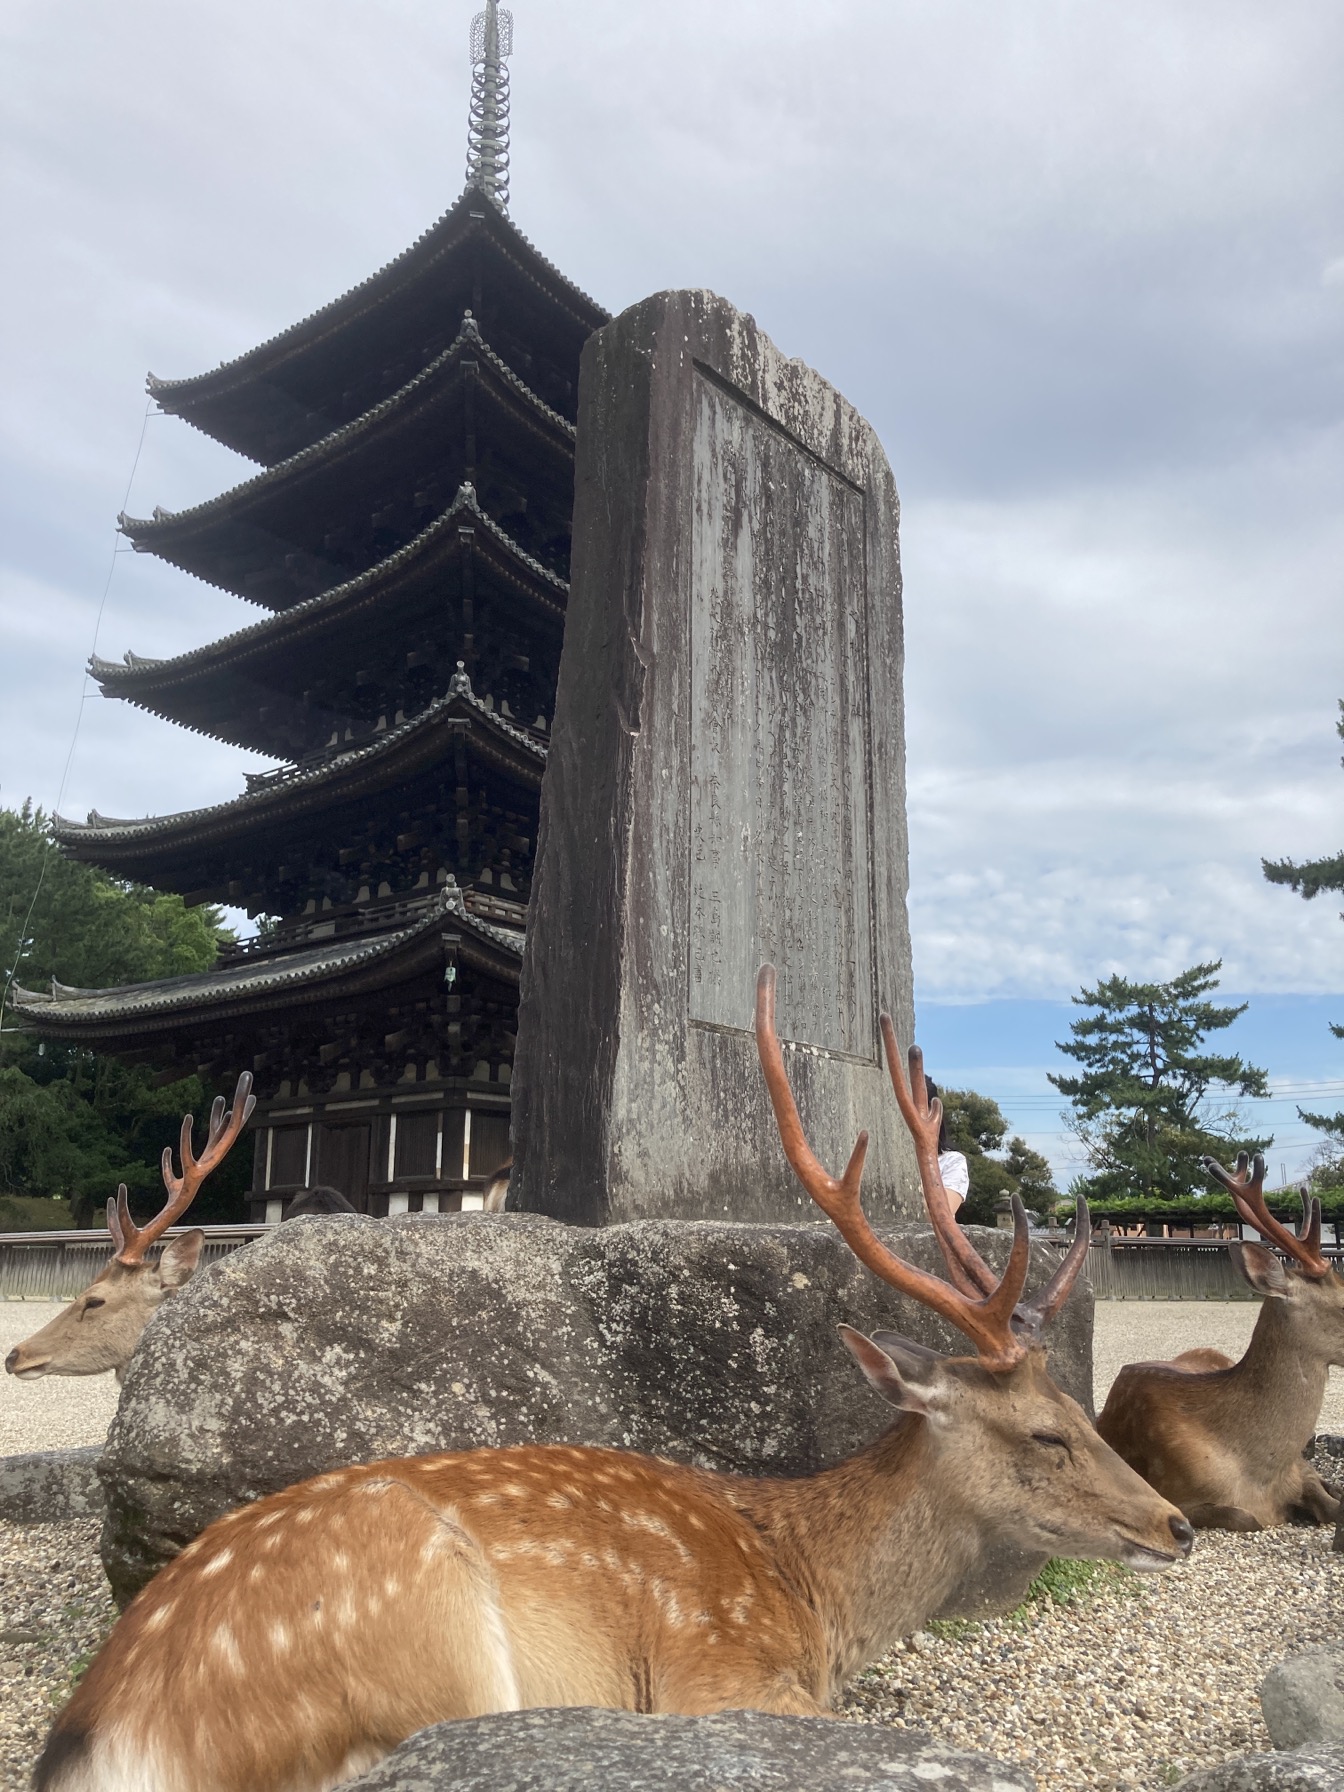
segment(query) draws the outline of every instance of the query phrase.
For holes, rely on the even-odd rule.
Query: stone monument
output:
[[[876,1021],[885,1007],[906,1044],[912,1028],[904,777],[901,592],[895,483],[874,431],[844,398],[802,362],[785,358],[748,317],[707,291],[656,294],[588,338],[581,367],[571,592],[541,816],[513,1086],[514,1205],[584,1224],[662,1217],[800,1220],[815,1214],[784,1160],[757,1062],[752,1023],[756,969],[766,959],[779,967],[778,1028],[812,1147],[838,1175],[861,1127],[872,1134],[865,1185],[870,1215],[888,1221],[919,1211],[913,1159],[887,1078]]]

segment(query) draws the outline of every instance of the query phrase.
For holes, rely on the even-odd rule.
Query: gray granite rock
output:
[[[1276,1749],[1294,1749],[1305,1744],[1344,1738],[1344,1647],[1322,1647],[1295,1655],[1276,1665],[1262,1681],[1259,1695],[1267,1728]]]
[[[815,1792],[840,1787],[846,1792],[1029,1792],[1037,1782],[1024,1768],[951,1748],[923,1732],[838,1724],[825,1719],[774,1716],[747,1710],[702,1717],[642,1716],[627,1712],[579,1708],[515,1712],[434,1726],[411,1738],[378,1766],[351,1784],[351,1792],[574,1792]]]
[[[779,969],[778,1026],[812,1148],[838,1175],[861,1128],[871,1133],[865,1181],[874,1220],[899,1221],[921,1211],[912,1150],[888,1083],[878,1036],[878,1009],[888,1009],[906,1046],[914,1023],[907,892],[901,595],[895,484],[874,430],[816,371],[780,352],[752,319],[709,291],[678,291],[648,297],[588,339],[581,362],[571,585],[532,886],[511,1097],[515,1207],[592,1225],[657,1217],[805,1220],[809,1206],[782,1156],[752,1034],[755,978],[764,959]]]
[[[60,1522],[98,1516],[104,1509],[103,1490],[95,1469],[103,1447],[98,1445],[70,1450],[27,1453],[0,1457],[0,1520],[25,1523]]]
[[[1240,1756],[1215,1766],[1199,1770],[1180,1781],[1174,1792],[1344,1792],[1344,1743],[1318,1743],[1297,1750]]]
[[[333,1467],[392,1456],[531,1441],[629,1447],[720,1470],[790,1474],[820,1469],[874,1439],[890,1411],[866,1386],[836,1335],[836,1322],[897,1332],[962,1355],[962,1335],[869,1275],[829,1226],[756,1226],[651,1221],[599,1229],[570,1228],[534,1215],[315,1218],[277,1229],[194,1279],[158,1316],[133,1357],[100,1468],[108,1498],[102,1552],[114,1592],[123,1602],[170,1556],[225,1510]],[[1086,1403],[1091,1383],[1091,1294],[1083,1283],[1050,1330],[1051,1361],[1058,1383]],[[895,1247],[924,1268],[941,1268],[930,1230],[886,1233]],[[1009,1236],[977,1230],[975,1242],[990,1264],[1003,1264]],[[1036,1245],[1030,1286],[1046,1279],[1058,1256]],[[1022,1596],[1032,1563],[1024,1558],[1001,1597]]]

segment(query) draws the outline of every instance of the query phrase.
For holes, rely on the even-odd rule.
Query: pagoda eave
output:
[[[496,502],[507,505],[522,465],[541,475],[563,505],[572,491],[574,429],[516,377],[468,320],[448,350],[389,398],[302,452],[199,505],[142,519],[123,514],[118,525],[138,552],[149,552],[217,587],[277,611],[351,580],[386,558],[379,540],[401,531],[400,550],[418,529],[404,494],[423,484],[429,494],[443,477],[446,451],[459,438],[471,441],[488,482],[499,486]]]
[[[150,660],[130,654],[124,663],[91,658],[89,671],[106,696],[124,699],[145,710],[236,746],[287,757],[290,750],[284,735],[262,721],[261,709],[280,695],[297,701],[325,665],[367,664],[378,643],[386,639],[391,656],[422,621],[442,615],[445,585],[463,577],[463,551],[468,551],[475,575],[511,601],[519,601],[543,637],[559,639],[568,599],[568,584],[531,557],[509,535],[481,511],[469,487],[460,491],[447,511],[403,549],[359,577],[210,644],[172,658]]]
[[[293,831],[316,822],[335,807],[406,790],[414,779],[439,765],[461,739],[472,757],[526,790],[539,793],[546,760],[546,750],[525,733],[469,695],[453,692],[410,720],[311,769],[284,770],[268,783],[258,778],[248,792],[211,808],[137,820],[119,820],[98,816],[83,825],[57,816],[52,822],[56,840],[69,857],[101,867],[117,875],[165,888],[198,893],[191,855],[279,829]]]
[[[456,898],[435,900],[418,924],[370,939],[350,938],[235,963],[219,969],[149,983],[99,990],[56,989],[52,995],[17,989],[12,1010],[26,1029],[45,1039],[108,1050],[137,1049],[171,1035],[199,1038],[241,1019],[281,1009],[315,1007],[380,992],[429,975],[440,988],[445,963],[463,964],[510,987],[517,985],[521,964],[521,936],[470,915]]]
[[[332,416],[342,394],[330,392],[332,368],[350,356],[352,340],[365,337],[374,364],[385,355],[384,341],[414,334],[453,307],[459,316],[479,283],[479,270],[471,265],[484,250],[520,284],[523,304],[573,369],[576,384],[578,353],[586,336],[610,320],[610,314],[560,274],[483,191],[469,185],[451,209],[410,248],[362,284],[270,340],[214,370],[184,379],[149,379],[148,390],[162,408],[266,466],[310,444],[348,417]],[[426,322],[408,330],[407,318]]]

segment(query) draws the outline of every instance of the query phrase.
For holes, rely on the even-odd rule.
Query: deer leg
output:
[[[774,1714],[833,1718],[836,1714],[827,1706],[822,1704],[796,1681],[791,1680],[760,1694],[750,1701],[752,1708]]]
[[[1304,1463],[1301,1478],[1301,1486],[1291,1502],[1294,1508],[1306,1513],[1316,1524],[1335,1523],[1341,1514],[1341,1500],[1332,1493],[1315,1470]]]
[[[1255,1532],[1264,1528],[1262,1521],[1243,1508],[1211,1502],[1202,1502],[1184,1507],[1185,1517],[1198,1529],[1220,1529],[1238,1532]]]

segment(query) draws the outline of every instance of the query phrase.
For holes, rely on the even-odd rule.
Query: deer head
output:
[[[1282,1304],[1281,1320],[1310,1354],[1329,1364],[1344,1364],[1344,1283],[1321,1249],[1322,1210],[1320,1201],[1302,1192],[1303,1219],[1300,1233],[1295,1233],[1269,1213],[1264,1196],[1265,1162],[1263,1154],[1240,1152],[1232,1171],[1208,1156],[1201,1160],[1206,1171],[1230,1194],[1241,1220],[1255,1228],[1288,1262],[1263,1245],[1248,1241],[1230,1241],[1228,1250],[1248,1284],[1269,1301]]]
[[[192,1150],[193,1116],[184,1116],[180,1139],[181,1176],[174,1173],[171,1147],[163,1152],[162,1172],[168,1199],[158,1215],[142,1228],[132,1222],[125,1184],[107,1204],[107,1222],[115,1248],[113,1257],[90,1285],[51,1322],[9,1351],[5,1370],[23,1380],[48,1375],[88,1375],[114,1370],[120,1381],[145,1327],[161,1301],[183,1285],[197,1269],[205,1234],[198,1228],[168,1242],[153,1262],[145,1254],[188,1209],[204,1181],[229,1152],[255,1106],[250,1072],[239,1076],[232,1108],[226,1113],[222,1096],[213,1102],[205,1150],[198,1159]]]
[[[863,1263],[885,1283],[942,1316],[973,1343],[974,1356],[947,1358],[889,1332],[869,1337],[843,1326],[840,1336],[869,1383],[892,1407],[925,1420],[931,1457],[928,1473],[945,1503],[945,1536],[961,1523],[985,1540],[1047,1554],[1119,1560],[1136,1569],[1161,1569],[1190,1551],[1194,1531],[1177,1508],[1157,1494],[1102,1441],[1086,1414],[1050,1377],[1041,1340],[1044,1328],[1064,1304],[1085,1262],[1091,1237],[1087,1202],[1079,1200],[1073,1244],[1049,1281],[1031,1298],[1023,1298],[1030,1257],[1029,1225],[1020,1198],[1013,1197],[1014,1233],[1009,1259],[1001,1278],[985,1263],[955,1218],[955,1205],[942,1183],[936,1158],[942,1103],[929,1100],[919,1048],[911,1047],[907,1084],[892,1022],[882,1014],[881,1031],[892,1086],[914,1145],[926,1209],[946,1265],[948,1282],[903,1260],[878,1239],[862,1210],[860,1188],[869,1135],[861,1131],[842,1178],[832,1178],[807,1144],[775,1030],[775,972],[768,964],[758,975],[756,1021],[758,1051],[784,1150],[800,1182]]]

